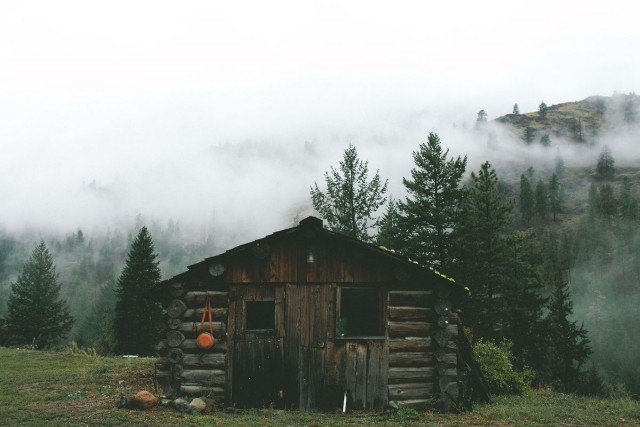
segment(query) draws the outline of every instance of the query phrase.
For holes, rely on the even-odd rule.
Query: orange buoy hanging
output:
[[[197,346],[202,349],[208,349],[213,347],[214,343],[212,313],[211,305],[210,296],[207,296],[203,313],[201,320],[200,328],[200,332],[196,340]],[[205,317],[208,317],[209,323],[209,332],[205,332]]]

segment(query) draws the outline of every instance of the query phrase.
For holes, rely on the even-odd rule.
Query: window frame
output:
[[[257,299],[243,299],[243,327],[242,329],[243,333],[258,334],[266,334],[275,333],[277,328],[276,315],[276,304],[275,298],[261,298]],[[273,328],[264,328],[248,329],[248,306],[251,305],[246,303],[254,303],[257,302],[271,302],[273,306]]]
[[[360,286],[354,285],[346,285],[342,286],[338,285],[336,288],[335,325],[334,338],[337,340],[385,340],[387,335],[386,320],[386,293],[384,288],[370,285],[364,285]],[[346,334],[342,336],[340,334],[340,320],[342,317],[342,303],[344,299],[342,294],[344,290],[367,290],[378,293],[378,317],[377,334],[359,335],[350,335]]]

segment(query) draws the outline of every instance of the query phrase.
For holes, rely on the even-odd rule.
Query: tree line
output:
[[[623,179],[619,201],[614,200],[611,182],[615,173],[610,150],[606,146],[602,151],[592,180],[594,189],[589,199],[588,214],[578,225],[564,225],[560,219],[569,217],[564,211],[566,195],[562,180],[567,171],[561,158],[556,159],[555,170],[547,179],[537,178],[532,166],[521,175],[519,186],[503,182],[490,162],[484,162],[479,169],[467,175],[467,158],[448,154],[436,133],[431,133],[413,154],[414,166],[403,182],[407,196],[397,200],[386,194],[387,182],[382,180],[378,171],[368,180],[368,163],[359,159],[355,146],[348,146],[338,169],[332,167],[325,177],[324,190],[316,183],[310,188],[313,206],[326,220],[331,229],[385,247],[420,263],[438,269],[467,288],[470,294],[462,303],[462,317],[472,338],[508,343],[515,366],[521,369],[533,369],[536,383],[552,384],[562,391],[593,393],[603,393],[602,368],[589,361],[594,349],[584,324],[575,319],[572,292],[584,288],[574,270],[582,246],[596,231],[595,222],[616,222],[623,219],[637,220],[637,206],[629,181]],[[607,372],[606,378],[612,381],[627,381]],[[637,297],[637,286],[632,290]],[[594,241],[592,248],[600,247]]]

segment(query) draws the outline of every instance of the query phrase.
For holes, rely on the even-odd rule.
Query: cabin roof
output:
[[[309,216],[299,222],[297,226],[277,231],[271,234],[261,238],[235,247],[217,255],[206,258],[202,261],[188,266],[188,270],[161,282],[155,290],[159,290],[174,282],[187,279],[195,272],[206,268],[213,263],[223,261],[243,252],[248,251],[257,245],[263,244],[300,235],[333,240],[337,244],[354,247],[359,249],[371,256],[379,256],[399,266],[403,266],[420,276],[430,278],[436,282],[451,286],[454,291],[461,291],[465,289],[453,279],[429,266],[422,265],[411,259],[398,254],[392,249],[371,244],[350,236],[329,230],[323,227],[323,222],[320,218]]]

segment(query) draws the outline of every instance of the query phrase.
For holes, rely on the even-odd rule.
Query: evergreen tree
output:
[[[537,216],[544,221],[547,217],[549,212],[549,196],[546,185],[543,180],[539,180],[536,184],[535,193],[535,211]]]
[[[542,314],[548,299],[541,295],[542,285],[536,269],[540,262],[540,252],[534,234],[530,231],[517,233],[512,233],[506,236],[506,265],[509,281],[503,286],[499,300],[501,317],[499,325],[499,333],[513,343],[512,351],[516,366],[521,369],[527,366],[540,370],[544,364],[545,349],[544,342],[545,333]]]
[[[527,144],[532,144],[535,138],[535,130],[531,127],[527,126],[525,129],[524,134],[524,139]]]
[[[620,201],[619,201],[622,218],[627,219],[637,219],[638,213],[638,205],[637,201],[632,194],[631,187],[628,177],[624,176],[621,186]]]
[[[21,273],[11,287],[11,293],[8,300],[8,310],[7,327],[11,341],[17,344],[34,344],[38,348],[44,348],[56,343],[62,339],[73,326],[74,320],[71,316],[66,302],[60,299],[60,285],[53,260],[44,242],[43,240],[35,246],[29,259],[24,265]]]
[[[547,104],[545,102],[541,102],[541,103],[539,106],[539,112],[540,116],[543,120],[546,119],[546,116],[548,108]]]
[[[517,103],[515,103],[513,107],[513,109],[512,114],[517,115],[521,114],[520,113],[519,107]]]
[[[562,211],[563,192],[558,178],[556,174],[554,173],[551,178],[549,184],[549,203],[553,221],[555,222],[557,215]]]
[[[143,226],[132,243],[124,268],[117,282],[114,327],[116,342],[116,352],[128,354],[149,355],[153,354],[153,350],[159,339],[159,329],[161,325],[162,309],[158,303],[152,300],[148,294],[160,281],[161,275],[156,258],[153,241],[146,227]]]
[[[590,343],[587,337],[587,332],[582,325],[578,326],[576,321],[570,321],[573,311],[573,304],[571,300],[568,287],[564,281],[556,280],[549,304],[547,335],[549,349],[547,353],[549,374],[549,378],[558,381],[559,388],[566,392],[574,392],[579,388],[584,376],[583,368],[591,353]]]
[[[411,179],[402,179],[408,195],[404,203],[398,204],[402,215],[402,228],[407,238],[407,253],[424,263],[434,265],[446,270],[449,266],[451,258],[451,243],[450,234],[458,219],[460,204],[464,195],[460,182],[466,170],[467,158],[449,158],[449,149],[443,151],[439,136],[435,133],[429,133],[427,143],[420,144],[419,149],[413,153],[415,166],[411,171]]]
[[[598,196],[598,202],[597,206],[598,208],[598,212],[605,218],[611,220],[617,213],[617,203],[613,189],[613,188],[610,184],[606,182],[599,187]]]
[[[544,147],[549,147],[551,143],[551,140],[549,135],[547,134],[545,134],[541,137],[540,142]]]
[[[401,219],[398,203],[397,201],[390,197],[387,205],[387,209],[380,220],[378,234],[376,238],[376,242],[379,246],[383,246],[389,249],[398,250],[402,248],[404,240],[401,233],[400,223]]]
[[[368,162],[360,160],[355,147],[351,144],[344,152],[343,160],[339,162],[339,171],[333,167],[325,173],[326,193],[320,190],[316,182],[311,189],[312,204],[316,210],[328,223],[330,229],[366,241],[370,240],[368,230],[377,227],[379,221],[373,217],[380,207],[386,202],[387,180],[382,181],[377,170],[372,180],[368,180]]]
[[[524,225],[529,226],[531,220],[533,216],[534,210],[534,204],[533,193],[530,182],[524,174],[520,178],[520,208],[521,220]]]
[[[488,161],[481,166],[479,174],[471,173],[471,184],[464,201],[461,219],[455,233],[457,261],[455,276],[471,289],[471,298],[466,302],[465,319],[479,337],[498,339],[500,335],[496,328],[502,320],[501,305],[498,301],[504,287],[510,280],[508,276],[507,244],[506,239],[511,221],[512,206],[499,190],[499,179]]]
[[[477,115],[476,124],[477,127],[481,127],[485,125],[487,122],[487,118],[488,116],[485,110],[480,110]]]
[[[597,162],[596,169],[596,175],[599,181],[605,181],[612,180],[615,175],[615,168],[614,166],[615,162],[610,149],[605,145],[602,149]]]

